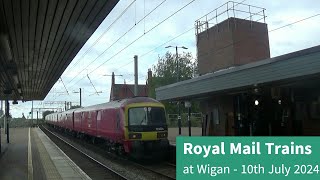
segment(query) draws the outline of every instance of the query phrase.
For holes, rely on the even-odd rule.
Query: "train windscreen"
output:
[[[130,108],[129,111],[129,126],[161,126],[166,125],[166,121],[164,108],[158,107],[137,107],[135,108]]]

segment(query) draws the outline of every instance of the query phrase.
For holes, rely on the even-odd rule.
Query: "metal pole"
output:
[[[180,80],[180,72],[179,68],[178,53],[178,48],[176,45],[176,55],[177,71],[177,82],[181,81]],[[180,107],[180,103],[178,100],[178,123],[179,135],[181,135],[181,116]]]
[[[0,127],[0,155],[2,153],[1,146],[1,124]],[[2,101],[1,102],[2,104]]]
[[[37,127],[38,125],[38,110],[37,112]]]
[[[33,126],[33,101],[31,101],[32,105],[31,110],[31,126]]]
[[[191,113],[191,107],[189,107],[188,110],[188,122],[189,132],[189,136],[191,136],[191,117],[190,119]]]
[[[7,134],[7,130],[6,121],[7,117],[6,119],[6,102],[5,100],[5,105],[4,118],[3,126],[4,130],[4,133]]]
[[[179,135],[181,135],[181,120],[180,107],[180,102],[178,102],[178,123]]]
[[[6,114],[5,112],[6,116],[6,119],[7,123],[6,121],[7,133],[7,143],[9,143],[9,120],[8,122],[9,118],[9,100],[6,100],[6,104],[5,102],[6,108]]]
[[[181,81],[180,80],[180,72],[179,67],[178,54],[178,48],[176,45],[176,56],[177,70],[177,82]]]
[[[80,107],[82,107],[82,90],[83,89],[79,88],[80,96]]]
[[[7,132],[6,128],[7,130],[6,125],[6,106],[4,106],[3,116],[4,114],[3,121],[3,125],[4,133],[7,134]],[[2,104],[3,104],[1,100],[1,105],[3,108]],[[5,102],[6,102],[6,101],[5,100]],[[6,105],[6,104],[5,103],[5,105]]]
[[[134,73],[135,79],[134,92],[134,96],[138,96],[138,57],[136,54],[134,57]]]

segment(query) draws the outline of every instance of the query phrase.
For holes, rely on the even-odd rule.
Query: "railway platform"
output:
[[[0,180],[22,179],[72,179],[90,179],[77,165],[54,144],[39,128],[10,128],[10,142],[8,145],[6,141],[6,136],[2,130],[1,140],[2,146],[0,158]]]
[[[176,137],[180,136],[179,135],[179,129],[177,128],[168,128],[168,139],[171,146],[176,146]],[[202,128],[200,127],[192,127],[191,130],[191,135],[194,136],[202,136]],[[181,130],[181,136],[189,136],[188,133],[188,127],[182,127]]]

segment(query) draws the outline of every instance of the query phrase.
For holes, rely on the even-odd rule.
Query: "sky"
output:
[[[226,0],[136,0],[121,0],[103,22],[78,53],[43,101],[33,101],[33,108],[63,108],[64,104],[59,102],[68,101],[79,105],[79,88],[82,88],[82,105],[86,106],[108,102],[110,94],[112,71],[117,75],[115,79],[116,83],[125,83],[130,84],[134,83],[133,66],[133,56],[138,54],[139,68],[139,84],[145,84],[148,69],[157,63],[158,57],[162,57],[168,51],[175,53],[175,48],[164,48],[168,46],[186,46],[187,50],[179,49],[179,53],[186,52],[191,52],[196,59],[196,50],[195,21],[199,19],[210,19],[209,24],[225,20],[228,14],[233,17],[232,9],[217,18],[210,18],[216,15],[216,8],[226,3]],[[319,30],[320,26],[320,1],[308,0],[272,0],[268,1],[258,0],[240,0],[245,4],[251,5],[250,12],[258,12],[262,9],[252,7],[254,6],[265,8],[265,21],[268,25],[271,58],[277,56],[315,46],[320,44]],[[31,108],[31,102],[20,103],[11,107],[11,114],[15,117],[21,117],[23,112],[27,118]],[[248,6],[236,3],[235,9],[249,11]],[[318,14],[319,15],[279,29],[278,28]],[[226,4],[217,10],[218,14],[227,10]],[[235,13],[235,17],[246,18],[246,14]],[[252,16],[253,20],[258,20],[257,16]],[[36,113],[32,116],[36,118]]]

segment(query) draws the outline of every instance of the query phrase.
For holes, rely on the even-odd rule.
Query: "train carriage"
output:
[[[133,97],[135,98],[130,98],[92,106],[70,110],[63,112],[50,114],[45,117],[48,124],[56,126],[77,135],[79,137],[88,137],[94,140],[96,139],[103,140],[107,147],[115,150],[121,153],[133,154],[137,157],[155,154],[166,152],[169,144],[167,137],[168,135],[164,105],[154,99],[146,97]],[[55,118],[58,121],[54,121]]]

